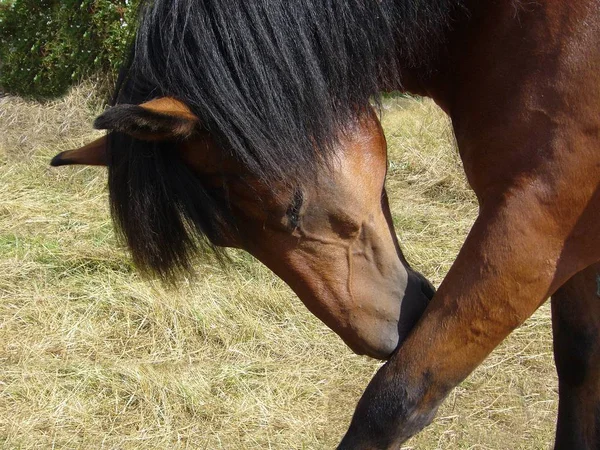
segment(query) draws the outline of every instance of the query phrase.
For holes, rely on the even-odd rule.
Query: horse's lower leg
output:
[[[482,211],[458,257],[424,315],[402,347],[371,381],[358,405],[349,430],[339,448],[345,450],[398,449],[400,444],[424,427],[432,420],[439,405],[451,390],[467,376],[513,330],[524,321],[559,287],[580,270],[597,260],[599,248],[596,236],[599,231],[600,196],[593,194],[581,201],[576,197],[582,190],[574,191],[566,211],[574,216],[563,216],[557,221],[551,209],[556,203],[541,201],[537,191],[513,193],[498,204],[489,203]]]
[[[600,262],[575,275],[552,296],[552,311],[555,359],[559,378],[559,410],[555,450],[591,450],[600,448]]]

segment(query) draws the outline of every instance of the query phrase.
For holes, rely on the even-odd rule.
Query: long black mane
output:
[[[175,97],[188,105],[224,150],[243,163],[251,173],[267,184],[288,179],[300,184],[327,162],[339,136],[385,87],[398,86],[404,70],[427,74],[433,71],[457,12],[462,9],[462,0],[153,0],[143,4],[140,23],[130,62],[123,68],[114,103],[136,103],[162,96]],[[199,180],[172,157],[165,157],[164,144],[145,144],[123,136],[113,136],[109,149],[111,160],[109,184],[113,214],[138,264],[168,277],[176,268],[189,266],[189,258],[198,247],[198,235],[207,235],[211,241],[227,217],[226,202],[206,191]],[[198,190],[189,196],[190,186]]]

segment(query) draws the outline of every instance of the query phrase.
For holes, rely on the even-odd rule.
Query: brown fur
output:
[[[560,396],[556,442],[556,450],[581,449],[596,449],[600,440],[600,297],[597,293],[600,263],[591,266],[576,274],[552,295],[552,309],[555,357],[559,380],[559,392]]]
[[[96,166],[107,166],[106,143],[106,137],[102,137],[88,144],[81,148],[62,152],[53,158],[50,164],[55,167],[66,165],[72,165],[76,164]]]
[[[437,408],[452,388],[462,381],[511,332],[553,294],[556,357],[560,381],[560,412],[556,448],[599,448],[598,424],[600,397],[597,384],[597,324],[590,268],[600,260],[600,7],[596,0],[522,2],[517,9],[513,0],[474,1],[469,2],[470,20],[457,23],[449,37],[449,48],[432,76],[411,72],[403,73],[403,89],[430,96],[450,115],[467,176],[480,202],[480,214],[453,266],[413,331],[372,380],[361,400],[340,449],[395,449],[432,420]],[[397,326],[414,323],[425,301],[418,282],[399,254],[382,190],[385,173],[385,142],[377,121],[370,115],[340,143],[334,171],[321,173],[302,194],[303,206],[298,206],[298,194],[284,185],[278,192],[267,191],[232,160],[222,173],[215,172],[207,156],[219,151],[207,136],[198,136],[179,147],[189,166],[216,185],[227,184],[245,236],[221,244],[245,247],[289,283],[306,305],[357,351],[385,357],[399,339]],[[575,363],[580,371],[566,368]]]
[[[582,270],[600,259],[600,29],[600,11],[597,1],[585,0],[566,2],[544,0],[529,3],[516,13],[511,1],[473,3],[471,22],[453,33],[453,48],[436,78],[425,83],[413,79],[415,89],[431,95],[451,116],[466,174],[480,201],[480,214],[457,258],[416,328],[391,360],[377,374],[360,401],[351,426],[340,449],[394,449],[428,423],[440,402],[513,330],[527,319],[545,300]],[[586,383],[587,396],[566,393],[568,388],[561,389],[561,406],[568,402],[566,395],[576,399],[577,407],[562,407],[561,423],[567,430],[559,431],[558,448],[600,448],[600,439],[589,426],[585,432],[567,426],[582,414],[582,427],[597,421],[600,398],[594,380]],[[584,321],[593,310],[584,303],[590,294],[583,294],[582,300],[566,300],[560,294],[555,297],[555,310],[563,310],[562,303],[571,302],[573,306],[563,308],[570,322]],[[587,436],[586,447],[566,447],[560,444],[560,436],[582,432]],[[575,339],[571,345],[557,345],[557,361],[582,343]],[[590,319],[588,327],[595,329],[595,320]],[[385,398],[396,398],[394,402],[383,403]]]
[[[172,99],[157,99],[133,109],[130,105],[117,106],[101,116],[103,127],[129,132],[137,138],[151,141],[179,137],[181,141],[176,148],[179,155],[205,185],[227,190],[237,229],[223,235],[217,246],[242,248],[254,255],[287,283],[311,311],[339,335],[354,351],[380,358],[387,358],[408,333],[424,309],[433,290],[426,280],[410,269],[400,250],[394,233],[384,188],[387,165],[386,142],[380,125],[373,113],[354,125],[341,140],[339,150],[330,167],[323,167],[312,184],[298,191],[283,183],[274,189],[251,176],[243,166],[225,153],[207,133],[195,133],[186,137],[179,135],[175,127],[172,132],[164,131],[173,125],[171,118],[192,123],[198,123],[185,106]],[[87,164],[105,158],[105,146],[100,139],[93,145],[58,155],[54,160],[62,160],[64,164]],[[140,131],[138,109],[143,109],[142,117],[153,122],[153,127]],[[370,176],[362,176],[368,169]]]

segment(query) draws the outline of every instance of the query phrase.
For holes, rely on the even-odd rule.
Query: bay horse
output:
[[[412,270],[401,252],[393,227],[384,185],[387,168],[386,144],[382,129],[374,113],[362,117],[340,142],[335,161],[316,172],[311,184],[303,186],[280,182],[269,187],[220,147],[186,105],[172,98],[159,98],[139,105],[117,105],[96,119],[95,126],[118,130],[79,149],[63,152],[51,161],[52,166],[79,164],[108,166],[110,195],[113,216],[138,268],[172,282],[182,272],[191,271],[193,255],[207,246],[244,249],[263,263],[290,286],[311,312],[337,333],[354,352],[381,359],[387,359],[419,318],[435,290],[422,275]],[[203,234],[211,240],[202,242]]]
[[[378,337],[399,344],[364,392],[339,449],[395,449],[432,420],[442,400],[507,336],[551,296],[554,345],[559,382],[559,412],[555,449],[600,448],[600,113],[600,3],[596,0],[307,0],[299,3],[282,0],[156,0],[145,6],[133,53],[123,72],[113,107],[95,125],[113,131],[106,142],[56,158],[54,164],[107,160],[112,213],[138,264],[169,277],[177,267],[187,267],[199,233],[218,245],[232,243],[253,252],[293,287],[308,306],[352,346],[375,356],[391,353]],[[467,178],[480,203],[479,215],[449,273],[427,306],[425,282],[413,276],[396,247],[383,190],[384,142],[369,103],[381,91],[400,90],[431,97],[450,116]],[[360,278],[364,290],[355,297],[350,267],[357,253],[372,270]],[[335,240],[364,243],[360,250],[327,255]],[[302,224],[316,216],[325,238],[302,231]],[[256,225],[276,222],[278,217],[284,228],[263,235]],[[383,289],[385,305],[396,304],[380,313],[379,293],[369,298],[367,289]],[[369,241],[365,223],[381,223],[377,239]],[[152,100],[176,102],[177,107],[153,111]],[[264,202],[274,205],[275,214],[255,214]],[[313,208],[303,203],[307,191],[318,199]],[[340,226],[339,217],[353,217],[354,227]],[[268,235],[259,251],[252,237]],[[286,256],[270,261],[275,249],[282,247]],[[384,279],[390,274],[399,287],[394,291]],[[389,260],[398,251],[400,264]]]

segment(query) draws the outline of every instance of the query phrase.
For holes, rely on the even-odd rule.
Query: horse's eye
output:
[[[289,227],[295,230],[295,229],[299,227],[300,223],[301,212],[301,208],[304,202],[304,195],[302,191],[298,189],[295,192],[291,203],[286,212],[286,216],[288,220]]]

